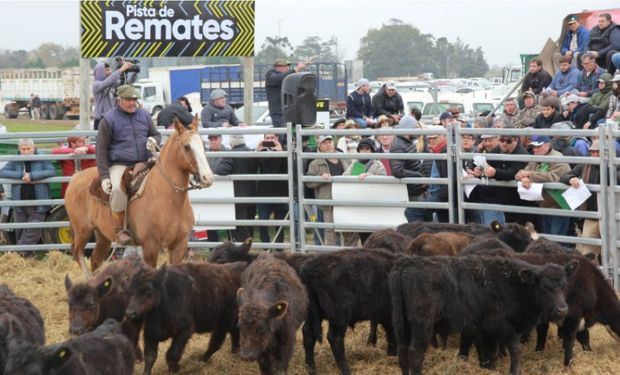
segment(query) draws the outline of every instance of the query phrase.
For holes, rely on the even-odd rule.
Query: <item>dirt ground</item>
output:
[[[54,343],[68,339],[68,311],[66,293],[64,287],[64,278],[67,273],[75,280],[81,280],[82,276],[77,266],[69,256],[58,252],[52,252],[44,260],[26,259],[14,254],[0,255],[0,280],[10,286],[16,293],[29,299],[40,309],[45,320],[47,343]],[[552,333],[545,352],[539,353],[533,351],[534,344],[533,339],[525,345],[522,358],[523,374],[620,374],[620,345],[611,338],[603,326],[597,325],[591,331],[592,352],[583,352],[579,346],[575,350],[575,359],[572,368],[566,370],[563,365],[560,341],[555,338],[555,327],[551,328]],[[206,349],[209,335],[195,335],[188,345],[181,361],[181,374],[259,374],[257,363],[245,362],[230,353],[230,342],[228,338],[221,351],[215,354],[207,365],[197,359]],[[346,347],[348,361],[354,374],[376,375],[399,374],[396,357],[385,356],[385,340],[381,335],[376,349],[365,346],[369,327],[366,322],[347,332]],[[461,375],[490,374],[495,372],[481,370],[473,357],[467,362],[457,359],[457,338],[452,337],[446,350],[430,349],[425,361],[425,374],[457,374]],[[318,374],[339,374],[326,339],[322,344],[318,344],[315,350]],[[299,331],[295,354],[289,369],[289,374],[299,375],[306,374],[301,335]],[[168,374],[165,364],[165,351],[169,345],[169,341],[161,343],[158,357],[153,374]],[[500,359],[498,366],[499,373],[508,373],[508,359]],[[141,363],[136,365],[135,374],[142,374],[143,368]]]

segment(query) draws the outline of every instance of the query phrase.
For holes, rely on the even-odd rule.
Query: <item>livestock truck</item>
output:
[[[194,112],[199,114],[203,103],[208,103],[211,91],[218,88],[226,91],[229,95],[228,102],[232,107],[237,108],[243,105],[244,77],[243,66],[236,64],[226,65],[206,65],[163,67],[153,67],[148,69],[148,78],[137,81],[134,85],[142,94],[142,105],[154,116],[166,106],[181,96],[187,96],[191,103]],[[317,78],[316,86],[317,98],[329,100],[331,111],[336,112],[346,110],[347,80],[347,73],[344,65],[336,63],[312,63],[307,66],[307,70],[315,74]],[[265,75],[271,65],[257,64],[254,69],[254,102],[266,102]]]
[[[0,69],[0,101],[4,103],[4,118],[17,118],[20,111],[26,111],[32,94],[38,95],[41,101],[41,118],[54,120],[59,119],[79,119],[79,106],[80,76],[78,67],[66,68],[24,69]]]

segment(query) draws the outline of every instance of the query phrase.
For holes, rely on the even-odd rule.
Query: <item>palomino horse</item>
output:
[[[194,224],[194,217],[187,192],[191,175],[203,187],[209,187],[213,182],[213,174],[207,162],[202,141],[196,130],[197,119],[187,130],[175,119],[174,127],[176,132],[172,134],[163,146],[158,161],[149,173],[141,196],[129,202],[126,217],[135,242],[143,247],[145,263],[156,267],[159,251],[168,248],[170,264],[179,264],[186,254],[189,236]],[[115,238],[115,233],[111,218],[111,211],[108,205],[92,195],[89,190],[92,181],[98,177],[97,168],[90,168],[73,176],[66,193],[65,204],[73,237],[72,244],[72,254],[85,274],[89,273],[84,260],[84,247],[95,232],[96,238],[96,245],[91,257],[91,267],[93,271],[102,265],[109,253],[111,243]]]

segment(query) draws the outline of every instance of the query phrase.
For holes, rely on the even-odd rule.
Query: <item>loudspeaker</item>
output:
[[[305,125],[314,125],[316,122],[316,75],[308,72],[292,73],[285,77],[282,83],[281,99],[282,101],[282,110],[284,123],[290,122],[294,125],[300,124]]]

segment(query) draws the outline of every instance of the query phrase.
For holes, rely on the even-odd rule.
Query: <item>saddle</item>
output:
[[[128,201],[139,198],[143,190],[145,182],[150,171],[155,164],[155,160],[152,158],[145,163],[138,163],[127,167],[123,174],[121,187],[128,197]],[[110,196],[104,192],[101,186],[101,178],[98,177],[93,179],[89,187],[89,193],[103,203],[108,204]]]

